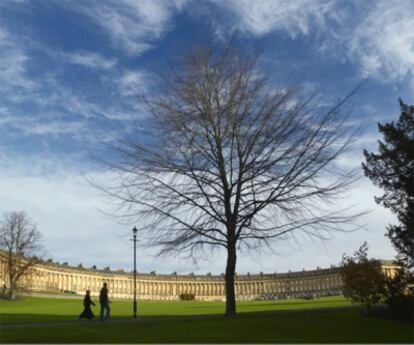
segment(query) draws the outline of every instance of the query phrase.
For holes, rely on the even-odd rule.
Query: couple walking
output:
[[[100,291],[99,299],[100,305],[100,320],[101,322],[105,321],[109,321],[110,313],[110,300],[109,302],[107,283],[104,283]],[[84,318],[91,320],[94,316],[94,315],[91,309],[91,305],[95,306],[94,302],[91,299],[90,294],[90,290],[87,290],[83,301],[84,309],[82,313],[80,314],[79,319]]]

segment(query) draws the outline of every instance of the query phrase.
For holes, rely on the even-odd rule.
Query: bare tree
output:
[[[261,249],[265,246],[271,249],[275,241],[300,232],[321,238],[333,231],[345,231],[350,219],[345,209],[333,211],[333,199],[341,194],[355,178],[352,172],[343,171],[334,163],[351,143],[354,134],[347,124],[348,115],[341,110],[351,94],[329,107],[323,105],[317,93],[307,94],[297,85],[276,89],[258,71],[256,58],[243,55],[229,44],[217,48],[210,44],[201,44],[193,47],[163,76],[158,95],[146,101],[150,113],[144,131],[138,132],[134,140],[126,140],[116,145],[117,159],[108,164],[115,174],[114,185],[102,187],[117,203],[124,215],[140,222],[150,244],[161,247],[160,253],[188,253],[191,257],[202,250],[224,248],[227,253],[225,277],[226,295],[226,316],[236,315],[234,282],[237,254],[240,249]]]
[[[10,299],[14,299],[16,295],[16,290],[22,278],[33,266],[39,262],[39,257],[41,249],[40,241],[41,235],[36,226],[30,219],[26,212],[21,212],[13,211],[4,215],[4,219],[0,224],[0,248],[6,249],[7,260],[6,273],[9,286],[8,294]]]

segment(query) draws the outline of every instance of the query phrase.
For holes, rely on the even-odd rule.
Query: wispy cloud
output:
[[[68,63],[83,66],[88,68],[97,69],[109,70],[117,63],[117,59],[113,58],[106,58],[99,54],[94,52],[82,51],[69,53],[65,52],[61,52],[56,55]]]
[[[5,28],[0,26],[0,93],[7,93],[11,96],[10,100],[18,101],[20,97],[21,92],[33,91],[36,86],[35,82],[27,76],[27,64],[29,60],[29,57],[21,46],[16,42],[16,38]]]
[[[120,100],[114,100],[114,104],[108,105],[104,100],[98,101],[93,99],[92,95],[79,92],[75,89],[61,83],[60,80],[60,76],[54,76],[52,75],[42,81],[47,85],[48,92],[44,92],[40,98],[36,99],[36,103],[48,110],[49,114],[52,110],[57,114],[65,114],[87,119],[93,119],[126,120],[130,118],[131,109],[127,109],[123,107]]]
[[[260,37],[276,32],[285,32],[292,38],[302,35],[308,35],[313,32],[323,37],[318,48],[319,53],[338,58],[342,60],[346,57],[351,61],[357,64],[363,77],[370,76],[383,81],[398,80],[408,76],[414,84],[414,2],[410,0],[380,0],[367,3],[355,1],[346,3],[333,0],[317,0],[313,1],[299,0],[264,0],[260,1],[250,0],[237,0],[219,1],[211,0],[210,3],[224,12],[226,20],[217,21],[220,30],[238,30],[243,33]]]
[[[104,2],[85,1],[81,2],[65,4],[73,9],[82,13],[90,18],[108,34],[113,46],[121,49],[131,55],[139,55],[151,48],[155,40],[159,39],[172,25],[171,17],[184,6],[185,1],[143,0],[138,1],[130,0],[109,0]]]
[[[211,1],[218,7],[227,11],[229,21],[234,27],[242,32],[260,36],[265,35],[273,31],[281,30],[287,32],[292,38],[300,34],[307,34],[311,32],[313,27],[319,27],[324,26],[328,17],[334,18],[336,14],[334,10],[335,2],[330,0],[316,0],[312,1],[300,0],[292,0],[288,1],[282,0],[264,0],[260,1],[250,0],[230,0],[226,1]]]
[[[372,76],[387,80],[388,79],[399,79],[409,75],[414,76],[414,2],[410,0],[405,0],[393,1],[383,0],[374,2],[374,7],[370,10],[365,18],[350,36],[348,55],[350,59],[359,63],[364,76]]]
[[[124,96],[135,96],[144,93],[147,89],[151,79],[148,73],[149,72],[135,70],[131,71],[127,71],[123,73],[121,77],[117,81],[119,87],[120,93]]]
[[[98,76],[110,75],[114,73],[113,68],[118,60],[114,58],[107,58],[98,53],[85,51],[66,52],[49,47],[31,37],[19,35],[0,25],[0,97],[1,101],[0,110],[0,127],[11,136],[17,135],[32,136],[57,137],[64,134],[78,141],[95,142],[106,142],[114,140],[122,129],[121,122],[134,117],[134,109],[123,104],[118,94],[111,102],[105,102],[94,96],[94,89],[80,90],[74,85],[64,82],[65,64],[74,64],[98,71]],[[51,58],[54,68],[40,71],[35,68],[39,58],[33,51],[33,47],[47,58]],[[107,121],[116,121],[117,125],[104,130],[91,119],[97,119],[104,128]],[[117,89],[116,77],[111,78],[107,77],[107,81]],[[108,87],[109,99],[112,87]],[[31,45],[26,45],[29,40]],[[13,128],[12,132],[6,131]]]
[[[40,135],[45,135],[58,136],[62,134],[69,133],[78,133],[86,129],[84,123],[80,122],[65,123],[57,121],[50,121],[43,123],[35,122],[30,125],[32,126],[26,126],[23,128],[24,132],[31,134]]]

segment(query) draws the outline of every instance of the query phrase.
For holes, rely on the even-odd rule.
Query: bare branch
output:
[[[18,284],[22,276],[26,274],[30,268],[39,262],[42,248],[40,244],[41,235],[36,226],[29,218],[25,212],[15,212],[6,213],[3,220],[0,224],[0,248],[7,252],[7,262],[6,269],[7,279],[4,280],[9,282],[9,297],[14,298]]]
[[[194,46],[167,75],[163,76],[159,94],[146,102],[150,111],[150,127],[144,139],[137,134],[136,140],[122,141],[114,148],[119,160],[106,164],[119,178],[113,186],[100,188],[117,201],[126,218],[142,218],[150,245],[160,246],[162,254],[176,251],[192,253],[208,248],[225,247],[228,253],[226,276],[230,295],[236,260],[236,248],[251,248],[272,243],[290,234],[300,233],[323,239],[331,232],[349,230],[361,214],[349,215],[349,210],[332,211],[333,201],[356,180],[355,172],[341,171],[334,163],[351,146],[356,134],[345,125],[349,115],[341,110],[357,88],[331,106],[321,105],[319,93],[305,94],[297,84],[286,88],[275,89],[266,78],[260,78],[256,66],[257,58],[240,54],[230,44],[221,46],[209,44]]]

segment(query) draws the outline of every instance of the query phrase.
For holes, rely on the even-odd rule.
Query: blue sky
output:
[[[414,103],[414,2],[410,0],[393,1],[273,0],[185,0],[17,1],[1,0],[0,7],[0,212],[25,209],[44,233],[44,242],[50,256],[57,260],[77,264],[130,268],[128,232],[132,224],[120,224],[102,212],[108,209],[97,192],[86,183],[84,175],[105,180],[105,173],[97,170],[90,158],[91,152],[104,154],[105,145],[126,136],[134,135],[134,128],[143,124],[146,112],[138,97],[154,93],[156,73],[187,48],[195,33],[204,31],[207,26],[213,27],[215,39],[221,40],[237,32],[239,48],[263,51],[259,66],[268,77],[282,84],[290,79],[300,78],[307,88],[320,88],[326,100],[332,101],[344,95],[364,79],[363,87],[352,101],[354,118],[366,122],[365,133],[341,163],[358,167],[362,159],[362,148],[375,150],[378,137],[376,123],[395,120],[399,114],[398,96],[409,103]],[[337,264],[343,252],[351,253],[365,240],[369,242],[371,255],[381,258],[393,258],[394,252],[384,234],[386,225],[394,220],[393,216],[373,203],[373,195],[381,193],[364,178],[349,195],[348,201],[372,210],[365,229],[355,233],[337,236],[328,242],[320,243],[305,239],[275,248],[278,255],[270,254],[243,256],[238,263],[238,272],[283,271]],[[141,271],[177,272],[223,272],[224,264],[220,253],[208,260],[201,260],[196,264],[180,259],[153,258],[151,251],[142,249],[139,258]]]

